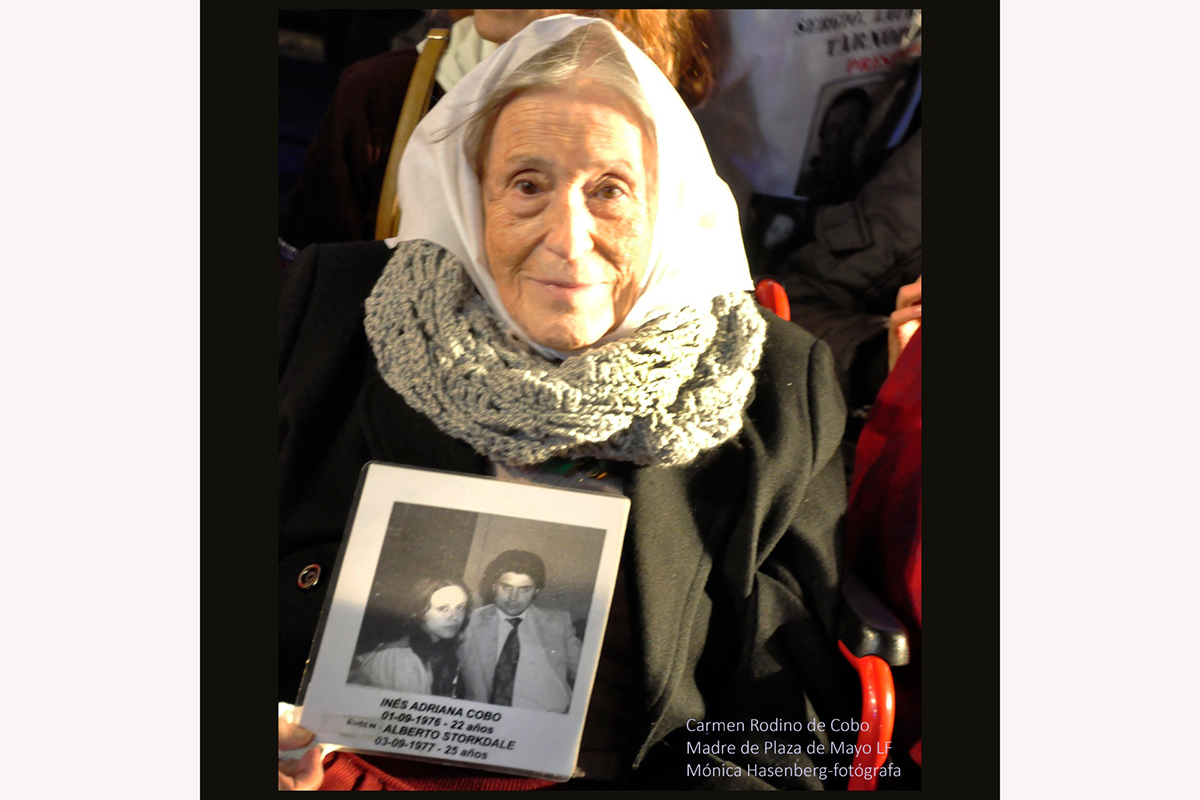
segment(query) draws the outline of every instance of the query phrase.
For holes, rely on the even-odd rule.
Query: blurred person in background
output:
[[[353,63],[343,71],[318,133],[308,151],[302,173],[283,216],[279,234],[290,254],[310,244],[374,239],[377,208],[395,130],[421,46],[416,49],[391,51]],[[604,9],[579,12],[609,20],[656,63],[690,106],[703,101],[714,80],[706,42],[710,36],[710,11],[704,10],[670,9]],[[431,104],[435,103],[470,70],[533,20],[572,10],[550,9],[480,9],[452,11],[449,43],[438,64]]]
[[[910,663],[892,668],[896,697],[896,726],[893,733],[892,757],[901,769],[901,778],[890,789],[920,788],[921,754],[922,574],[922,431],[921,284],[919,280],[901,288],[888,323],[888,375],[876,397],[857,442],[846,520],[846,566],[901,620],[908,632]]]

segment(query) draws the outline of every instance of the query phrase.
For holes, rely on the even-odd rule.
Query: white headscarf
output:
[[[503,306],[489,268],[484,245],[483,214],[479,182],[464,146],[464,131],[460,123],[481,106],[502,79],[536,54],[583,25],[604,24],[614,33],[642,88],[655,123],[658,143],[658,205],[648,266],[638,298],[623,322],[596,345],[619,339],[649,321],[686,306],[709,307],[714,296],[753,289],[742,241],[736,204],[727,185],[715,173],[708,150],[687,106],[656,64],[605,20],[562,14],[534,21],[466,74],[423,119],[409,140],[399,170],[399,204],[402,211],[398,241],[426,239],[459,256],[483,297],[508,328],[530,341]],[[561,358],[567,355],[529,342],[540,354]],[[437,141],[450,128],[454,133]]]

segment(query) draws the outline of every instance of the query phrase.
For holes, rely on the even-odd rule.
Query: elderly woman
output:
[[[470,613],[470,592],[460,580],[444,578],[420,578],[411,586],[402,611],[408,631],[401,638],[356,657],[348,681],[391,690],[455,697],[458,677],[457,649],[460,644],[460,636]]]
[[[326,585],[298,588],[298,573],[333,563],[362,464],[370,460],[520,480],[587,479],[632,499],[615,596],[586,720],[579,765],[587,778],[623,785],[729,788],[820,787],[829,756],[803,751],[829,734],[804,730],[809,720],[853,717],[854,679],[829,636],[837,595],[844,485],[837,453],[845,416],[827,347],[754,305],[733,197],[714,171],[689,111],[659,69],[606,22],[559,15],[532,23],[463,79],[416,129],[401,166],[401,229],[393,251],[383,242],[309,248],[283,292],[280,365],[281,693],[297,686]],[[757,753],[695,754],[697,720],[738,726]],[[779,719],[803,729],[758,735],[751,724]]]

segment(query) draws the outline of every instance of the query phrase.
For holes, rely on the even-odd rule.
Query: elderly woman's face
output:
[[[427,633],[438,639],[449,639],[457,635],[466,618],[467,596],[459,586],[449,585],[437,590],[431,595],[429,609],[423,614],[422,626]]]
[[[656,168],[651,145],[622,98],[606,90],[569,89],[531,92],[514,98],[497,116],[484,166],[482,187],[486,254],[501,299],[512,318],[536,343],[558,350],[575,350],[591,345],[623,321],[632,306],[648,262],[656,197]]]

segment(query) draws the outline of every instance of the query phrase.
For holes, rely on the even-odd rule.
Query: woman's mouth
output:
[[[530,278],[536,285],[551,296],[565,298],[571,298],[589,290],[605,286],[601,283],[590,283],[562,280]]]

